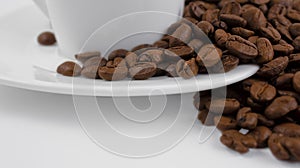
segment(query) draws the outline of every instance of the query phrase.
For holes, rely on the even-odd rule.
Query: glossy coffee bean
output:
[[[51,32],[45,32],[41,33],[38,37],[38,40],[39,44],[47,46],[52,45],[53,45],[57,42],[56,41],[55,35]]]

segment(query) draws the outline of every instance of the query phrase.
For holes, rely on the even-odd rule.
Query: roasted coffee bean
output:
[[[188,61],[182,60],[179,61],[176,66],[176,71],[179,76],[185,79],[189,79],[197,75],[198,73],[198,66],[196,62],[195,58],[192,58],[192,59]]]
[[[167,72],[167,76],[172,77],[178,77],[179,75],[177,73],[176,68],[176,64],[170,64],[166,69],[165,71]]]
[[[221,14],[220,17],[221,21],[225,21],[223,22],[227,23],[228,26],[235,27],[245,27],[247,24],[247,20],[246,20],[243,18],[239,16],[232,14]]]
[[[268,141],[268,145],[273,154],[277,159],[282,160],[296,161],[300,161],[300,153],[299,155],[300,147],[300,138],[297,138],[287,137],[280,134],[272,134]]]
[[[188,25],[184,23],[185,24],[181,24],[181,26],[177,28],[173,34],[172,33],[172,37],[173,37],[180,40],[185,43],[188,43],[190,40],[192,36],[192,28]]]
[[[298,104],[295,98],[290,96],[282,96],[277,98],[266,108],[265,112],[265,116],[269,118],[270,119],[277,119],[281,117],[286,115],[292,111],[297,109],[298,108]]]
[[[42,45],[48,46],[53,45],[56,43],[56,39],[54,34],[51,32],[45,32],[41,33],[38,37],[38,43]]]
[[[262,27],[266,27],[267,25],[267,20],[263,13],[260,9],[252,7],[253,8],[250,8],[244,12],[243,11],[242,17],[247,21],[249,28],[256,30],[260,29]]]
[[[246,39],[247,39],[251,36],[254,36],[255,34],[255,32],[241,27],[234,27],[236,28],[232,28],[231,33],[232,31],[232,34],[240,36]]]
[[[169,46],[169,48],[173,47],[184,46],[186,45],[186,43],[182,41],[177,38],[175,38],[171,36],[169,36],[169,42],[168,40]]]
[[[230,34],[223,30],[223,29],[219,29],[215,31],[215,40],[218,46],[221,47],[225,47],[226,45],[226,43],[230,37]]]
[[[296,66],[298,66],[300,63],[300,53],[296,54],[291,54],[289,57],[289,64],[291,67]]]
[[[220,14],[231,14],[239,16],[241,15],[241,9],[242,11],[241,5],[237,2],[234,1],[226,3],[220,12]]]
[[[108,60],[112,60],[118,57],[125,58],[126,56],[126,54],[130,51],[128,51],[124,49],[119,49],[117,50],[116,50],[110,53],[108,57]]]
[[[217,26],[219,23],[220,22],[219,19],[220,10],[218,9],[214,9],[210,10],[207,10],[204,14],[202,18],[203,21],[207,21],[214,25],[215,26]]]
[[[58,66],[57,71],[56,69],[57,73],[58,73],[64,76],[68,76],[70,77],[75,76],[79,76],[81,72],[82,69],[81,69],[80,65],[77,64],[73,62],[68,61],[66,62],[65,62]]]
[[[281,23],[277,20],[277,19],[273,21],[276,28],[281,34],[283,38],[287,39],[288,41],[292,41],[293,39],[289,31],[289,27],[285,25],[284,25]]]
[[[292,20],[297,21],[295,22],[300,22],[300,11],[299,11],[289,8],[287,12],[287,17],[291,19]]]
[[[194,50],[197,54],[199,50],[204,44],[204,42],[198,39],[195,39],[191,40],[188,44],[188,46],[192,48],[193,50],[194,48]]]
[[[190,11],[191,15],[199,20],[200,20],[202,16],[205,12],[206,10],[216,8],[216,6],[211,5],[202,1],[194,1],[196,2],[191,2],[190,5]]]
[[[226,48],[234,55],[239,57],[243,59],[253,59],[257,57],[258,55],[258,51],[256,45],[255,45],[247,40],[246,40],[239,36],[233,35],[228,39],[228,40],[226,43]]]
[[[101,53],[97,51],[93,51],[95,52],[88,52],[77,54],[76,53],[75,58],[79,61],[83,63],[87,60],[94,57],[101,57]]]
[[[276,4],[280,4],[285,6],[286,7],[291,7],[293,4],[293,0],[271,0],[270,4],[272,5]]]
[[[293,24],[289,27],[289,29],[290,33],[295,37],[300,36],[300,23],[295,23]]]
[[[293,45],[295,48],[295,49],[299,51],[300,49],[300,36],[298,36],[298,37],[294,39],[293,44]]]
[[[251,3],[258,5],[266,4],[270,2],[270,0],[250,0]]]
[[[289,96],[294,97],[299,103],[300,101],[300,94],[296,93],[297,92],[283,90],[279,90],[278,93],[280,96]]]
[[[155,63],[149,62],[142,62],[138,63],[134,66],[129,69],[129,73],[132,78],[132,79],[137,80],[144,80],[148,79],[152,77],[156,74],[157,69],[157,65]]]
[[[293,86],[295,90],[299,93],[300,93],[300,71],[296,73],[293,79]]]
[[[244,135],[238,131],[236,130],[229,130],[224,132],[220,139],[223,144],[229,148],[230,148],[240,153],[247,153],[249,150],[249,148],[256,148],[258,145],[255,138],[252,136],[248,135]]]
[[[258,124],[261,125],[269,127],[273,127],[275,123],[274,120],[267,119],[265,116],[261,114],[257,114],[258,120]]]
[[[281,39],[282,38],[280,33],[269,23],[268,23],[266,27],[261,27],[259,30],[261,35],[264,37],[268,38],[271,42],[278,43]]]
[[[245,107],[243,108],[238,111],[236,119],[239,126],[242,128],[246,129],[250,129],[251,130],[256,128],[258,123],[258,118],[257,114],[251,111],[251,108]]]
[[[298,0],[294,0],[293,3],[293,8],[298,11],[300,11],[300,1]]]
[[[102,67],[106,65],[107,64],[107,60],[105,58],[99,57],[93,57],[91,58],[86,60],[83,65],[83,68],[91,66],[95,66]]]
[[[267,127],[263,126],[259,126],[257,127],[253,130],[248,133],[248,135],[254,137],[255,141],[256,139],[257,144],[257,148],[264,148],[268,146],[268,141],[271,135],[272,135],[272,131]]]
[[[237,112],[240,107],[240,104],[238,100],[234,99],[216,99],[218,100],[213,100],[205,104],[206,109],[210,109],[213,113],[220,114],[232,114],[236,112]]]
[[[163,49],[167,49],[169,47],[169,43],[165,41],[164,41],[161,40],[156,42],[152,45],[155,47]]]
[[[236,130],[238,129],[238,125],[236,120],[232,118],[224,116],[217,116],[215,117],[214,118],[214,123],[217,128],[221,131],[223,132],[229,130]]]
[[[106,66],[110,68],[121,67],[127,67],[125,59],[121,58],[122,57],[118,57],[113,60],[107,62]]]
[[[100,67],[98,71],[98,74],[100,77],[101,78],[108,81],[117,81],[122,80],[126,78],[128,74],[128,68],[123,66],[117,67],[110,67],[104,66],[106,67]]]
[[[281,134],[285,136],[292,137],[300,137],[300,125],[292,123],[283,123],[285,124],[277,125],[278,126],[274,127],[273,132],[276,133]]]
[[[138,55],[136,53],[132,52],[128,52],[125,58],[125,60],[127,64],[128,67],[132,67],[136,64],[138,59]]]
[[[257,75],[258,75],[265,78],[271,78],[277,76],[283,72],[286,68],[288,65],[289,60],[288,57],[279,57],[264,65],[263,66],[257,73]]]
[[[258,36],[252,36],[248,38],[248,42],[249,41],[254,44],[256,45],[257,41],[260,37]]]
[[[166,50],[165,53],[167,57],[168,58],[173,57],[170,59],[177,59],[179,60],[181,58],[187,60],[192,57],[193,52],[194,54],[194,49],[188,46],[179,46],[177,47],[173,47]]]
[[[222,65],[224,65],[220,67],[224,69],[222,69],[216,72],[228,72],[236,68],[239,64],[239,59],[237,57],[230,55],[225,55],[221,57]]]
[[[267,4],[263,4],[258,7],[265,15],[267,14],[269,9],[268,10],[268,5]]]
[[[272,20],[277,18],[279,14],[280,15],[285,16],[287,12],[287,10],[285,6],[280,4],[276,4],[272,6],[271,6],[270,10],[269,8],[268,19],[269,21],[273,21]]]
[[[202,66],[209,67],[211,67],[217,64],[221,59],[222,55],[222,51],[218,48],[212,44],[207,44],[200,49],[196,58],[197,63]]]
[[[141,54],[139,55],[138,60],[140,62],[152,62],[156,64],[158,64],[162,62],[163,60],[163,55],[164,51],[160,49],[151,49],[147,50]]]
[[[289,55],[294,52],[294,50],[295,48],[291,45],[285,41],[284,40],[280,40],[279,43],[280,44],[273,45],[273,48],[276,55]]]
[[[293,86],[292,87],[292,82],[294,75],[293,73],[287,73],[280,75],[274,82],[276,88],[281,89],[287,90],[291,90]]]
[[[142,49],[149,48],[153,47],[153,45],[149,44],[142,44],[140,45],[139,45],[133,48],[131,51],[134,52],[138,51]]]
[[[259,102],[254,101],[254,99],[250,97],[248,97],[247,100],[247,106],[251,107],[251,109],[253,109],[255,111],[259,111],[264,110],[264,105],[261,103],[257,103]]]
[[[203,31],[203,33],[204,33],[209,36],[211,36],[214,32],[214,27],[210,22],[206,21],[202,21],[198,23],[197,26],[197,27]],[[198,31],[193,31],[196,32]],[[200,36],[201,38],[201,35]]]
[[[260,64],[267,63],[272,60],[274,56],[274,52],[273,47],[270,41],[266,38],[258,38],[256,43],[258,50],[258,54],[259,52],[257,59],[256,57],[256,62]]]
[[[271,85],[266,82],[254,82],[250,89],[250,93],[251,97],[254,101],[261,102],[267,102],[272,101],[275,97],[277,93],[275,87]]]
[[[95,65],[91,65],[93,66],[84,67],[81,72],[81,75],[87,78],[94,79],[98,79],[99,77],[98,73],[99,67],[100,66]]]
[[[216,115],[217,114],[209,113],[210,112],[206,109],[199,111],[198,118],[198,120],[200,120],[202,124],[206,125],[207,126],[214,126],[214,119]]]
[[[250,90],[253,84],[257,82],[263,82],[257,79],[250,78],[245,80],[242,82],[242,84],[243,90],[247,92],[250,92]]]

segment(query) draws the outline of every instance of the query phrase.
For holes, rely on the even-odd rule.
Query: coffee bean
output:
[[[290,96],[284,96],[277,98],[266,108],[265,112],[265,116],[269,118],[270,119],[277,119],[281,117],[286,115],[292,111],[297,109],[298,105],[298,104],[295,98]]]
[[[269,8],[268,10],[268,5],[267,4],[263,4],[258,7],[265,15],[267,15]]]
[[[238,100],[234,99],[219,99],[215,100],[210,101],[212,102],[207,102],[205,106],[207,108],[205,109],[210,109],[213,113],[220,114],[232,114],[236,112],[240,107],[240,104]]]
[[[188,46],[177,46],[179,47],[175,47],[169,48],[169,49],[165,51],[165,55],[166,54],[168,58],[173,57],[170,59],[175,59],[179,60],[181,58],[187,60],[191,58],[193,53],[194,53],[194,49]]]
[[[155,47],[163,49],[167,49],[169,47],[169,43],[165,41],[164,41],[161,40],[156,42],[152,45]]]
[[[267,25],[267,20],[262,11],[257,8],[253,7],[245,11],[242,15],[243,18],[247,21],[249,28],[256,30],[258,30],[262,27],[266,27]]]
[[[277,19],[273,21],[276,28],[281,34],[283,38],[287,39],[288,41],[292,41],[293,39],[290,33],[289,32],[289,26],[284,25],[281,23],[277,20]]]
[[[287,13],[287,17],[291,19],[292,20],[297,21],[295,22],[300,22],[300,11],[299,11],[289,8]]]
[[[105,66],[107,64],[107,60],[105,58],[99,57],[93,57],[91,58],[86,60],[83,65],[84,69],[85,67],[94,66],[102,67]]]
[[[144,80],[148,79],[152,77],[156,74],[157,69],[157,65],[155,63],[149,62],[142,62],[138,63],[134,66],[129,69],[129,73],[132,78],[132,79],[137,80]]]
[[[45,32],[41,33],[38,37],[38,40],[39,44],[47,46],[54,45],[56,43],[56,39],[54,34],[51,32]]]
[[[257,44],[257,40],[261,37],[257,36],[252,36],[248,38],[248,42],[249,41],[254,44],[256,45]]]
[[[106,67],[100,67],[98,71],[98,74],[100,77],[101,78],[108,81],[117,81],[122,80],[126,78],[128,73],[128,68],[123,66],[117,67],[110,67],[104,66]]]
[[[81,70],[81,75],[87,78],[94,79],[98,79],[99,77],[98,72],[99,66],[95,65],[91,65],[93,66],[84,67],[82,71]]]
[[[232,1],[234,2],[230,2],[226,3],[220,12],[220,14],[231,14],[239,16],[241,15],[241,10],[242,10],[241,6],[238,2]]]
[[[293,47],[294,46],[296,50],[300,50],[300,36],[298,36],[298,37],[294,39],[293,43]]]
[[[251,130],[256,128],[258,123],[258,118],[257,114],[251,111],[251,108],[245,107],[243,108],[238,111],[236,119],[239,126],[242,128],[246,129],[250,129]]]
[[[251,36],[254,36],[255,34],[255,32],[241,27],[234,27],[236,28],[232,28],[231,33],[232,31],[232,34],[240,36],[247,39],[248,38]]]
[[[134,52],[138,51],[142,49],[149,48],[153,47],[153,45],[149,44],[142,44],[140,45],[139,45],[133,48],[131,51]]]
[[[280,96],[289,96],[294,97],[299,103],[300,101],[300,94],[296,93],[297,92],[283,90],[279,90],[278,93]]]
[[[232,118],[224,116],[218,116],[214,117],[214,124],[219,130],[223,132],[229,130],[234,130],[238,129],[238,125],[236,120]]]
[[[239,60],[238,58],[231,55],[226,55],[221,58],[221,59],[223,66],[222,66],[224,69],[224,71],[217,71],[220,72],[228,72],[236,68],[239,64]]]
[[[243,59],[252,59],[257,57],[258,55],[258,51],[256,45],[255,45],[247,40],[246,40],[239,36],[233,35],[228,39],[228,40],[226,43],[226,48],[234,55],[239,57]]]
[[[295,23],[293,24],[289,27],[289,29],[290,33],[295,37],[300,36],[300,23]]]
[[[190,11],[191,15],[199,20],[200,20],[202,16],[205,12],[206,10],[211,9],[215,9],[217,8],[216,5],[209,3],[208,3],[201,1],[194,1],[196,2],[191,2],[190,5]]]
[[[276,133],[281,134],[285,136],[292,137],[300,137],[300,125],[292,123],[283,123],[285,124],[277,125],[273,130],[273,132]]]
[[[280,33],[269,23],[268,23],[266,27],[261,27],[259,30],[260,34],[264,37],[268,38],[271,41],[275,43],[278,43],[281,39],[282,38]]]
[[[128,53],[128,51],[124,49],[120,49],[116,50],[110,53],[108,57],[108,60],[112,60],[118,57],[125,58],[127,53]]]
[[[295,48],[291,45],[285,41],[284,40],[280,40],[279,43],[280,44],[273,45],[273,48],[276,55],[289,55],[294,52],[294,50]]]
[[[261,114],[257,114],[258,120],[258,124],[261,125],[269,127],[273,127],[275,123],[274,120],[271,120],[267,118],[263,115]]]
[[[221,14],[220,17],[221,21],[224,21],[228,25],[232,27],[245,27],[247,24],[247,20],[246,20],[243,18],[239,16],[232,14]]]
[[[176,71],[179,76],[185,79],[189,79],[197,75],[198,73],[198,66],[195,60],[195,58],[192,58],[192,59],[188,61],[182,60],[179,61],[176,66]]]
[[[216,47],[212,44],[207,44],[200,49],[196,58],[197,63],[200,65],[207,67],[211,67],[217,64],[221,59],[222,55],[222,51],[218,48]]]
[[[183,42],[188,43],[190,40],[192,36],[192,29],[189,25],[185,24],[183,24],[179,27],[178,27],[172,35],[172,37],[173,37],[182,41]]]
[[[176,77],[180,76],[177,74],[176,67],[177,67],[176,64],[172,64],[168,66],[165,71],[167,72],[167,76],[172,77]]]
[[[87,60],[94,57],[101,57],[101,53],[97,51],[93,51],[95,52],[88,52],[77,54],[76,53],[75,58],[79,61],[83,63]]]
[[[263,126],[259,126],[257,127],[253,130],[248,133],[248,135],[254,137],[255,141],[256,139],[257,144],[257,148],[263,148],[267,147],[268,143],[268,140],[272,134],[272,131],[267,127]]]
[[[250,0],[251,3],[258,5],[266,4],[270,2],[270,0]]]
[[[254,82],[250,89],[250,94],[252,99],[257,102],[267,102],[272,101],[275,97],[277,93],[275,87],[265,82]]]
[[[138,60],[140,62],[152,62],[156,64],[158,64],[162,62],[163,60],[163,55],[164,51],[160,49],[150,49],[146,51],[139,55]]]
[[[124,59],[120,57],[116,57],[115,59],[107,62],[106,66],[110,68],[121,67],[127,67],[125,59]]]
[[[204,42],[198,39],[193,39],[193,41],[192,39],[188,45],[190,47],[193,49],[195,49],[193,50],[197,53],[199,50],[204,44]]]
[[[288,65],[289,60],[288,57],[279,57],[264,65],[263,66],[257,73],[257,75],[258,75],[265,78],[271,78],[277,76],[283,72],[286,68]]]
[[[266,38],[258,38],[256,43],[258,50],[258,54],[259,52],[257,59],[256,58],[257,63],[261,64],[266,63],[267,63],[272,60],[274,56],[274,52],[273,47],[270,41]]]
[[[218,46],[223,47],[227,46],[226,45],[226,41],[227,42],[230,36],[231,35],[222,29],[219,29],[215,31],[215,40]]]
[[[74,76],[79,76],[81,72],[81,68],[80,65],[77,64],[73,62],[68,61],[66,62],[65,62],[58,66],[57,71],[56,69],[57,73],[58,73],[62,75],[71,77]]]
[[[292,83],[294,75],[293,73],[285,73],[281,75],[275,80],[274,84],[275,83],[276,88],[281,89],[287,90],[291,90],[293,86],[292,87]]]
[[[300,93],[300,72],[297,72],[294,77],[293,80],[293,86],[295,90],[299,93]]]
[[[206,21],[202,21],[198,23],[197,26],[197,27],[203,31],[206,35],[211,36],[214,32],[214,27],[210,22]],[[196,32],[198,31],[193,31]],[[199,35],[198,36],[199,38]],[[200,36],[201,38],[201,35]]]
[[[256,148],[258,145],[255,138],[249,135],[244,135],[237,130],[229,130],[224,132],[220,139],[221,142],[226,146],[240,153],[247,153],[249,150],[249,148]]]

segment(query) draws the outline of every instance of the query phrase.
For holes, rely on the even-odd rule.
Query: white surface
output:
[[[49,29],[49,24],[47,18],[34,6],[29,4],[28,6],[17,10],[8,14],[4,14],[0,19],[1,26],[0,29],[0,38],[1,53],[0,62],[0,83],[11,86],[40,91],[66,94],[85,95],[110,96],[142,96],[151,94],[154,95],[161,94],[161,92],[153,92],[153,90],[159,90],[167,94],[187,93],[219,87],[237,82],[250,76],[256,72],[258,67],[254,65],[243,65],[225,75],[221,74],[207,75],[198,75],[195,79],[187,80],[180,78],[174,78],[162,77],[144,81],[126,81],[108,82],[101,80],[94,81],[89,79],[80,78],[76,78],[64,77],[56,73],[56,67],[67,59],[57,56],[57,46],[47,47],[43,47],[37,44],[36,38],[39,33]]]
[[[268,150],[254,150],[245,155],[238,154],[227,149],[219,143],[219,133],[215,133],[211,139],[204,144],[197,144],[197,138],[201,125],[197,122],[192,130],[183,142],[168,152],[153,158],[141,159],[130,159],[116,156],[105,151],[96,145],[85,135],[77,121],[71,96],[60,95],[35,92],[0,86],[0,131],[1,135],[0,140],[0,167],[7,168],[94,168],[104,167],[107,168],[124,167],[137,168],[172,167],[176,168],[197,167],[212,167],[251,168],[255,167],[272,168],[298,168],[300,163],[289,163],[278,161],[272,156]],[[1,0],[0,11],[5,8],[20,4],[26,0],[13,0],[7,1]],[[0,22],[0,27],[4,26]]]

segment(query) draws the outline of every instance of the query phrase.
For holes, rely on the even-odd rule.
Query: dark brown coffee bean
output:
[[[279,90],[278,93],[280,96],[289,96],[294,97],[299,103],[300,101],[300,94],[296,93],[297,92],[283,90]]]
[[[76,53],[75,58],[79,61],[83,63],[87,60],[94,57],[101,57],[101,53],[97,51],[93,51],[95,52],[88,52],[77,54]]]
[[[215,36],[215,40],[218,46],[220,47],[224,47],[226,46],[226,42],[227,42],[230,36],[231,35],[222,29],[218,29],[217,31],[216,29]]]
[[[207,102],[205,106],[206,106],[206,109],[208,109],[214,113],[219,114],[232,114],[236,112],[240,108],[240,104],[238,100],[234,99],[219,99],[215,100],[210,101],[212,102]]]
[[[249,9],[245,11],[242,15],[243,18],[247,21],[249,28],[256,30],[258,30],[262,27],[266,27],[267,25],[267,20],[262,11],[257,8],[249,8]]]
[[[258,38],[261,38],[258,36],[252,36],[248,38],[248,42],[249,41],[254,44],[256,45]]]
[[[173,34],[172,33],[172,37],[173,37],[182,41],[183,42],[188,43],[190,40],[192,36],[192,29],[189,25],[185,24],[181,24],[181,26],[177,28]]]
[[[186,44],[186,43],[178,39],[171,36],[170,36],[169,40],[168,44],[169,42],[169,48],[181,46],[185,46]]]
[[[210,22],[206,21],[202,21],[198,23],[197,26],[197,27],[203,31],[203,33],[204,33],[209,36],[213,34],[214,32],[214,27]],[[200,36],[201,38],[201,35]]]
[[[282,24],[277,20],[277,19],[273,21],[276,28],[281,34],[283,38],[287,39],[288,41],[292,41],[293,39],[290,33],[289,32],[288,26],[286,26]]]
[[[274,55],[273,47],[270,41],[266,38],[258,38],[256,44],[258,49],[258,53],[259,53],[257,58],[256,61],[256,62],[260,64],[267,63],[273,59]]]
[[[116,50],[110,53],[108,57],[108,60],[112,60],[118,57],[125,58],[127,53],[128,53],[128,51],[124,49],[120,49]]]
[[[281,134],[285,136],[292,137],[300,137],[300,125],[292,123],[283,123],[285,124],[277,125],[278,126],[274,127],[273,132],[276,133]]]
[[[150,48],[154,46],[150,44],[142,44],[140,45],[139,45],[133,48],[131,51],[134,52],[144,49]]]
[[[265,107],[262,103],[257,103],[259,102],[254,101],[254,99],[250,97],[248,97],[247,100],[247,106],[251,107],[251,109],[253,109],[255,111],[263,111]]]
[[[284,96],[276,98],[266,109],[265,112],[265,116],[269,118],[270,119],[278,119],[286,115],[292,111],[297,109],[298,108],[298,104],[295,98],[290,96]]]
[[[177,67],[176,64],[172,64],[168,66],[165,71],[167,72],[167,76],[172,77],[176,77],[180,76],[177,74],[176,67]]]
[[[300,93],[300,72],[297,72],[294,77],[293,80],[293,86],[295,90],[299,93]]]
[[[56,69],[57,73],[58,73],[64,76],[68,76],[70,77],[75,76],[79,76],[81,72],[82,69],[81,69],[80,65],[77,64],[73,62],[68,61],[66,62],[65,62],[58,66],[57,71]]]
[[[247,20],[246,20],[243,18],[239,16],[232,14],[221,14],[220,17],[221,21],[224,21],[228,25],[232,27],[245,27],[247,24]]]
[[[139,55],[138,60],[140,62],[152,62],[156,64],[158,64],[162,62],[163,60],[163,55],[164,51],[160,49],[150,49],[146,51]]]
[[[219,18],[220,10],[218,9],[214,9],[210,10],[207,10],[204,14],[202,18],[203,21],[207,21],[214,25],[215,26],[216,26],[215,23],[219,22]]]
[[[256,139],[257,144],[257,148],[264,148],[268,146],[268,140],[271,135],[272,135],[272,131],[267,127],[263,126],[259,126],[257,127],[253,130],[248,133],[248,135],[254,137],[255,141]]]
[[[284,40],[280,40],[279,43],[280,44],[273,45],[273,47],[275,54],[280,55],[289,55],[294,52],[294,50],[295,48],[291,45],[285,41]]]
[[[98,73],[99,67],[100,66],[95,65],[91,65],[93,66],[84,67],[82,71],[81,70],[81,75],[87,78],[94,79],[98,79],[99,77]]]
[[[173,47],[166,50],[165,49],[165,53],[167,57],[168,58],[173,57],[170,59],[174,59],[179,60],[181,58],[187,60],[191,58],[193,53],[194,53],[194,49],[188,46],[180,46],[176,47]]]
[[[161,40],[156,42],[152,45],[155,47],[163,49],[167,49],[169,47],[169,43],[165,41],[164,41]]]
[[[239,64],[239,60],[238,58],[231,55],[224,55],[226,56],[222,56],[221,60],[223,65],[222,67],[224,68],[224,72],[228,72],[236,68]],[[221,72],[223,72],[222,70]]]
[[[272,5],[276,4],[280,4],[285,6],[288,7],[292,7],[293,3],[293,0],[271,0],[270,4]]]
[[[283,15],[278,15],[275,19],[274,18],[272,22],[274,23],[272,24],[276,24],[274,21],[276,21],[282,25],[282,26],[286,26],[287,28],[292,25],[292,22],[287,18]]]
[[[214,125],[222,132],[229,130],[236,130],[238,129],[238,125],[236,120],[232,118],[224,116],[216,116],[214,119]]]
[[[300,23],[295,23],[293,24],[289,27],[289,29],[290,33],[295,37],[300,36]]]
[[[125,58],[125,60],[127,64],[128,67],[133,67],[137,62],[138,57],[136,53],[132,52],[128,52]]]
[[[297,21],[295,22],[300,22],[300,11],[299,11],[289,8],[287,13],[287,17],[291,19],[292,20]]]
[[[110,68],[121,67],[127,67],[125,59],[121,58],[122,57],[118,57],[113,60],[107,62],[106,66]]]
[[[293,8],[298,11],[300,11],[300,0],[294,0],[293,3]]]
[[[277,76],[283,72],[286,68],[288,65],[289,60],[288,57],[279,57],[266,64],[257,72],[258,75],[265,78],[271,78]]]
[[[291,54],[289,57],[289,64],[291,67],[296,66],[298,66],[300,63],[300,53],[296,54]]]
[[[293,45],[295,48],[295,49],[299,51],[300,49],[300,36],[298,36],[298,37],[294,39],[293,44]]]
[[[57,42],[56,41],[55,35],[51,32],[45,32],[41,33],[38,37],[38,40],[39,44],[47,46],[52,45],[53,45]]]
[[[107,64],[107,60],[105,58],[99,57],[93,57],[91,58],[86,60],[83,65],[83,68],[91,66],[95,66],[102,67],[106,65]]]
[[[257,82],[264,82],[257,79],[249,78],[245,80],[242,82],[242,84],[243,90],[247,92],[250,92],[250,90],[253,84]]]
[[[293,73],[285,73],[281,75],[275,80],[275,82],[274,83],[276,88],[281,89],[287,90],[291,90],[293,86],[292,87],[292,83],[294,75]]]
[[[250,129],[251,130],[256,128],[258,123],[258,118],[257,114],[252,112],[251,108],[245,107],[243,108],[238,111],[236,119],[239,126],[242,128],[246,129]]]
[[[197,53],[199,50],[204,44],[204,42],[198,39],[193,39],[193,41],[192,39],[188,45],[190,47],[193,49],[195,49],[193,50]]]
[[[270,120],[263,115],[261,114],[257,114],[258,118],[258,124],[261,125],[269,127],[273,127],[275,124],[274,120]]]
[[[259,31],[262,36],[267,38],[272,42],[276,43],[280,41],[281,39],[282,38],[280,33],[269,23],[268,23],[266,27],[261,27],[259,30]]]
[[[198,66],[195,60],[195,58],[190,59],[192,60],[186,61],[181,59],[177,64],[176,67],[176,71],[179,76],[185,79],[189,79],[197,75],[198,73]]]
[[[226,43],[226,48],[234,55],[240,57],[238,58],[247,59],[252,59],[257,57],[258,55],[258,51],[256,45],[255,45],[247,40],[246,40],[239,36],[233,35],[228,39],[228,40]]]
[[[226,3],[220,12],[220,14],[233,14],[239,16],[241,15],[241,11],[242,9],[240,4],[234,1]]]
[[[210,9],[214,9],[217,7],[212,5],[211,5],[202,1],[194,1],[196,2],[191,2],[190,5],[190,12],[193,17],[198,19],[199,20],[200,20],[202,16],[205,12],[206,10]]]
[[[232,31],[232,34],[240,36],[247,39],[251,36],[254,36],[255,32],[241,27],[235,27],[237,28],[232,28],[231,33]]]
[[[121,67],[123,66],[117,67],[108,67],[107,66],[99,68],[98,73],[98,74],[100,77],[101,78],[108,81],[117,81],[122,80],[126,78],[128,73],[128,68],[126,67]]]
[[[218,48],[216,47],[212,44],[207,44],[200,49],[196,58],[197,63],[200,65],[207,67],[211,67],[217,64],[221,59],[222,55],[222,51]]]
[[[149,62],[140,62],[142,63],[138,63],[134,66],[129,69],[129,73],[132,78],[132,79],[137,80],[146,80],[152,77],[156,74],[157,69],[157,65],[155,63]]]
[[[270,0],[250,0],[251,3],[258,5],[266,4],[270,2]]]
[[[199,111],[198,120],[200,120],[202,124],[206,125],[207,126],[214,126],[214,118],[216,115],[217,114],[209,113],[210,112],[206,109]]]
[[[267,4],[263,4],[258,7],[265,15],[267,15],[269,8],[268,10],[268,5]]]
[[[287,10],[285,6],[280,4],[276,4],[272,6],[271,7],[269,10],[268,16],[268,20],[271,21],[274,19],[275,19],[280,15],[285,16],[287,12]]]
[[[268,145],[271,151],[276,158],[280,160],[299,161],[300,161],[300,153],[299,155],[300,147],[300,138],[297,138],[287,137],[280,134],[272,134],[268,141]]]
[[[254,101],[261,102],[267,102],[272,101],[275,97],[277,93],[275,87],[271,85],[266,82],[254,82],[250,89],[250,93],[251,97]]]
[[[223,144],[229,148],[230,148],[240,153],[247,153],[249,150],[249,148],[256,148],[258,144],[257,143],[255,138],[249,135],[244,135],[238,131],[236,130],[229,130],[224,132],[220,139]]]

